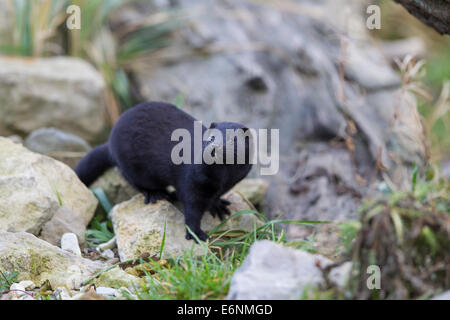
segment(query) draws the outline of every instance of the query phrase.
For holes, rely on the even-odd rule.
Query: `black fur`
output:
[[[151,102],[138,105],[123,113],[113,128],[109,140],[106,144],[96,147],[83,158],[75,169],[78,176],[84,184],[89,185],[109,167],[117,166],[123,175],[132,186],[145,195],[145,202],[155,202],[160,199],[174,200],[174,195],[167,193],[167,186],[173,186],[176,190],[176,198],[183,203],[185,220],[188,227],[202,240],[206,240],[207,236],[200,228],[200,222],[204,212],[209,210],[212,215],[223,219],[225,214],[229,214],[228,206],[229,202],[219,198],[247,175],[251,168],[249,161],[249,142],[248,138],[245,145],[247,157],[244,164],[174,164],[171,159],[171,153],[174,146],[180,142],[171,140],[172,133],[175,129],[184,128],[190,132],[193,140],[194,134],[194,123],[195,119],[188,114],[170,104],[159,102]],[[225,129],[246,129],[242,125],[229,122],[210,125],[221,131],[224,139],[223,143],[226,151]],[[194,161],[193,141],[191,141],[191,157]],[[202,143],[203,150],[211,141]],[[191,239],[191,235],[187,231],[186,238]],[[203,126],[202,131],[208,130]]]

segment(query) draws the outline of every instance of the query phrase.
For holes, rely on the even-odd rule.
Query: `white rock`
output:
[[[450,290],[446,291],[432,298],[432,300],[450,300]]]
[[[249,253],[241,267],[236,271],[232,278],[227,299],[234,300],[248,299],[253,300],[290,299],[300,299],[306,288],[311,288],[320,284],[324,281],[321,270],[317,266],[325,267],[333,262],[326,257],[287,247],[267,240],[255,242],[251,247]],[[338,278],[347,276],[342,268],[340,271],[335,273],[333,280],[340,284],[345,281]]]
[[[53,159],[30,151],[21,145],[13,143],[10,139],[0,137],[0,230],[15,232],[23,231],[38,235],[46,222],[50,221],[62,205],[72,211],[74,215],[80,217],[86,226],[91,220],[98,202],[90,190],[79,180],[74,171],[64,164]]]
[[[103,243],[99,245],[98,244],[97,250],[102,251],[106,251],[104,250],[116,248],[117,244],[116,243],[116,236],[115,236],[112,238],[107,242]]]
[[[115,256],[114,252],[110,249],[106,249],[108,250],[103,251],[101,254],[102,257],[106,259],[113,259]]]
[[[18,291],[18,294],[23,294],[23,291],[26,291],[25,288],[22,284],[18,283],[14,283],[10,286],[10,290],[14,291]]]
[[[23,281],[20,281],[19,284],[21,286],[27,290],[33,290],[36,286],[33,281],[27,280]]]
[[[76,255],[81,257],[81,251],[79,247],[77,236],[73,233],[64,233],[61,239],[61,249],[72,253]]]
[[[101,295],[114,296],[117,294],[117,290],[112,288],[106,287],[97,287],[96,289],[96,293]]]
[[[57,287],[55,291],[54,290],[54,295],[57,299],[62,300],[70,300],[71,298],[71,296],[69,290],[65,287]]]

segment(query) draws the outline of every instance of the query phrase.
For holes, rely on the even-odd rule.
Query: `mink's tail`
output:
[[[109,168],[115,165],[113,160],[111,158],[108,146],[108,142],[104,144],[96,147],[86,154],[76,166],[75,171],[80,180],[87,186],[88,186],[92,183]]]

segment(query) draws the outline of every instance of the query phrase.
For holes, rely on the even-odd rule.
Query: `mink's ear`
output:
[[[217,124],[216,122],[213,122],[211,123],[209,128],[211,129],[216,128]]]

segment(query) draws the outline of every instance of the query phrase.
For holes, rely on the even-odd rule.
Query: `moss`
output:
[[[93,281],[96,286],[103,286],[117,289],[123,287],[129,287],[134,285],[136,286],[140,286],[144,283],[143,280],[134,276],[129,274],[118,267],[117,267],[101,274],[98,278]]]
[[[139,256],[143,254],[143,253],[147,253],[151,256],[159,253],[162,239],[162,233],[159,231],[155,230],[151,230],[151,231],[147,233],[140,239],[138,241],[134,250],[134,256]]]

